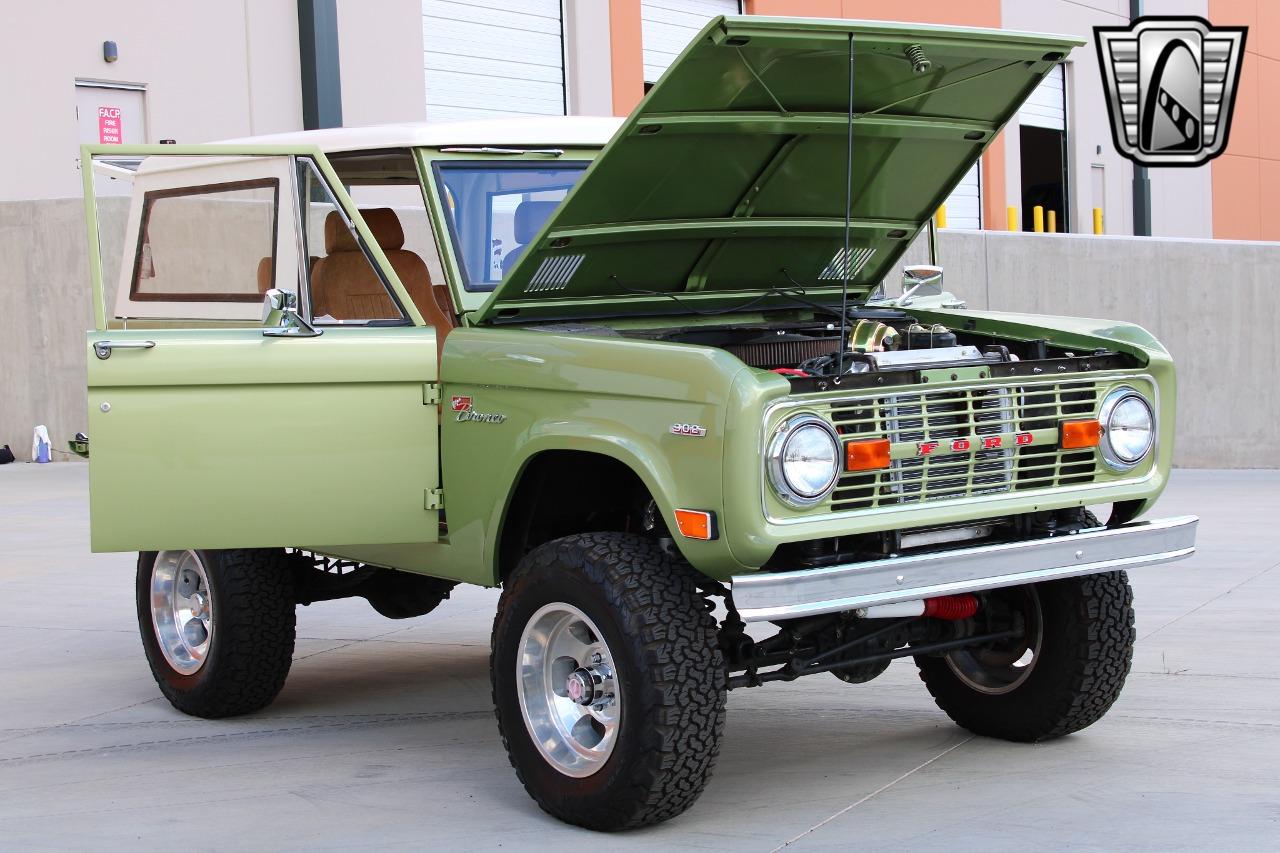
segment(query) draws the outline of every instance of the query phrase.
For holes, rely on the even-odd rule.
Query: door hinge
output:
[[[441,401],[440,385],[436,382],[426,382],[423,386],[423,405],[438,405]]]
[[[426,489],[425,494],[424,508],[427,510],[439,510],[444,508],[444,493],[442,488]]]

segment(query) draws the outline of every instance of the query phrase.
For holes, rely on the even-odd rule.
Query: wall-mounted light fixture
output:
[[[110,63],[116,62],[118,58],[118,48],[116,42],[112,41],[103,41],[103,58],[105,62]]]

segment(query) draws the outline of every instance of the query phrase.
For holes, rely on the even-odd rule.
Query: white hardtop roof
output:
[[[424,122],[301,131],[225,140],[218,144],[314,145],[327,152],[413,147],[527,147],[548,146],[571,147],[601,147],[614,135],[624,119],[615,117],[547,116],[440,123]]]

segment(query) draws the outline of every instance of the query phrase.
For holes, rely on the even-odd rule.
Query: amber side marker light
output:
[[[860,471],[886,468],[890,466],[890,442],[888,438],[852,441],[845,444],[845,471]]]
[[[680,533],[687,538],[701,540],[715,540],[718,536],[714,512],[686,509],[675,509],[676,522]]]
[[[1072,449],[1096,447],[1100,443],[1102,432],[1101,423],[1097,420],[1063,421],[1060,426],[1060,447],[1064,449]]]

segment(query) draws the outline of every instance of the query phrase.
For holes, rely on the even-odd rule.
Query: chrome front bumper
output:
[[[774,621],[849,610],[862,607],[1010,586],[1165,563],[1188,557],[1194,552],[1198,517],[1181,516],[1051,538],[983,546],[814,569],[733,576],[731,585],[734,603],[743,621]]]

